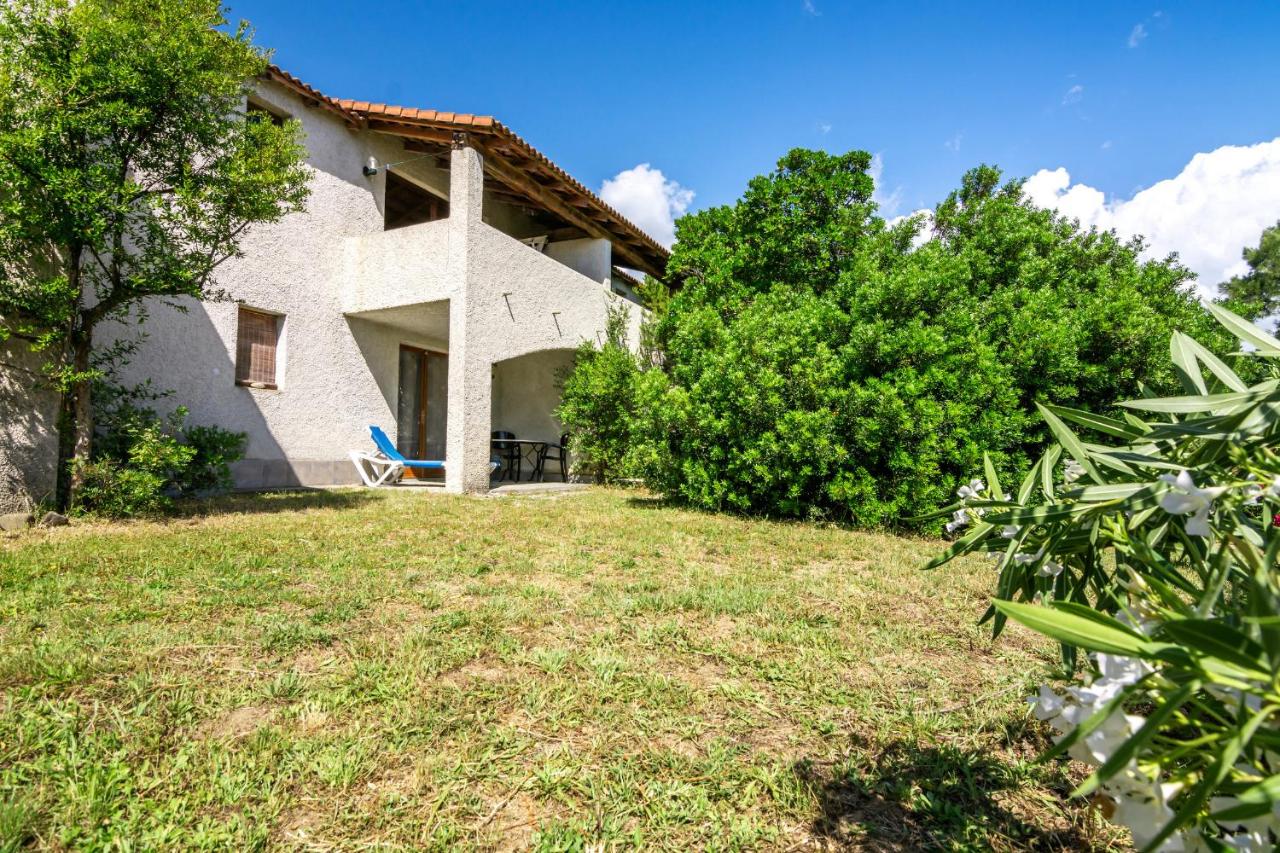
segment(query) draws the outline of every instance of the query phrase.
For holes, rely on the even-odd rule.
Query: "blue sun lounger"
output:
[[[446,467],[444,460],[410,460],[399,452],[384,431],[376,425],[370,425],[370,433],[378,452],[351,451],[350,456],[363,482],[369,487],[377,487],[398,481],[406,469],[442,470]]]
[[[409,459],[399,452],[384,431],[376,425],[371,425],[369,430],[378,452],[351,451],[349,455],[365,485],[375,487],[398,482],[406,469],[442,470],[446,467],[444,460],[415,460]],[[497,460],[491,460],[491,470],[496,469],[499,464]]]

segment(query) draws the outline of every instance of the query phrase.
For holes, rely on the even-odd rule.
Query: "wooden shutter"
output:
[[[276,358],[279,334],[279,316],[240,307],[238,324],[237,345],[236,380],[238,384],[276,388]]]

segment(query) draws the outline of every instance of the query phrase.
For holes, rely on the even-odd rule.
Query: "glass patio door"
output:
[[[397,449],[409,459],[443,460],[445,456],[447,413],[447,389],[448,359],[447,354],[428,351],[402,344],[399,354],[399,376],[397,418]],[[407,471],[408,475],[422,477],[439,477],[442,471]]]

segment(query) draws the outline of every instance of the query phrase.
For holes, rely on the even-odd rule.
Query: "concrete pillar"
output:
[[[446,432],[446,491],[458,493],[482,493],[488,491],[490,479],[492,367],[481,334],[483,323],[473,313],[481,309],[481,300],[468,298],[472,285],[471,231],[481,223],[483,195],[483,163],[479,152],[467,145],[465,137],[455,139],[451,160],[448,272],[451,283],[449,337],[448,417]]]

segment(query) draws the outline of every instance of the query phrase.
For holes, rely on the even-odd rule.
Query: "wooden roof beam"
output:
[[[485,168],[505,183],[528,195],[533,201],[564,219],[569,224],[580,228],[592,237],[608,240],[611,244],[614,252],[625,260],[625,265],[658,275],[653,269],[653,265],[592,218],[567,203],[552,191],[513,168],[482,142],[473,137],[471,142],[485,157]]]

